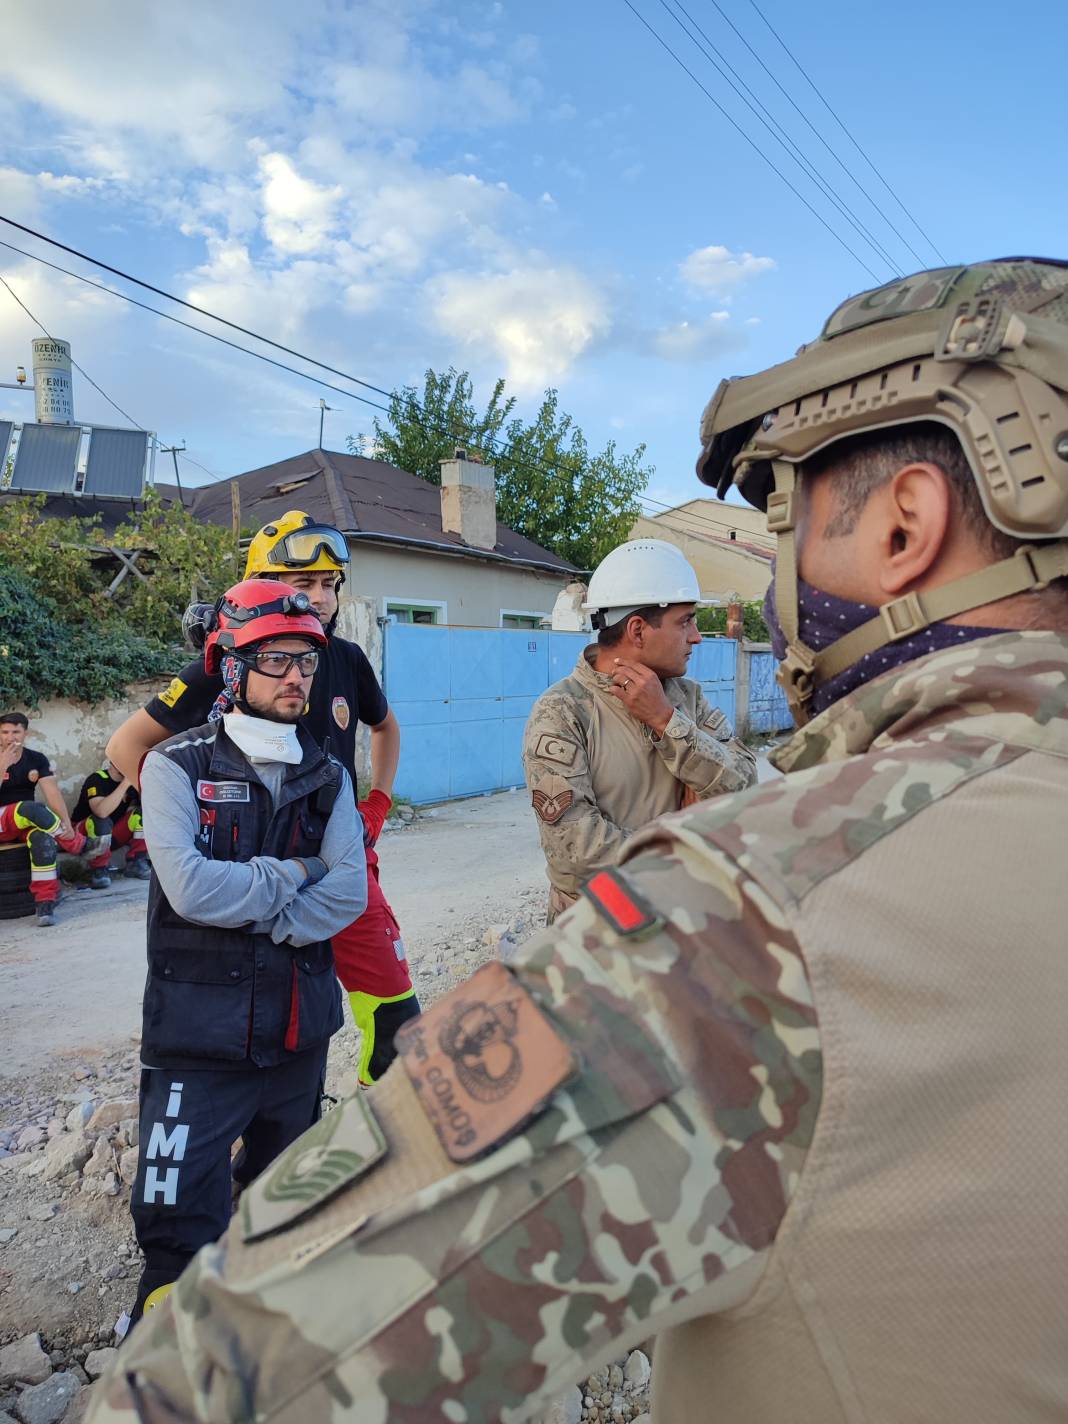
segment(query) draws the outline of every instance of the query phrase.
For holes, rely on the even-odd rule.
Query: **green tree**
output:
[[[118,622],[103,625],[82,613],[78,618],[65,616],[59,605],[23,575],[6,570],[0,572],[0,706],[35,708],[43,698],[72,697],[91,704],[121,694],[131,682],[163,674],[173,666],[173,652],[152,639],[140,636]]]
[[[746,640],[756,642],[770,642],[770,634],[763,616],[763,605],[760,600],[743,602],[743,635]],[[725,636],[727,611],[725,607],[707,607],[698,609],[696,619],[698,629],[703,633],[717,633]]]
[[[129,626],[164,641],[177,642],[180,637],[181,615],[191,601],[212,601],[239,579],[242,571],[231,530],[214,524],[200,522],[182,505],[165,506],[157,491],[147,490],[142,509],[122,523],[107,543],[123,549],[144,549],[144,581],[129,573],[115,596],[115,606]]]
[[[495,466],[498,518],[512,529],[587,570],[627,537],[640,511],[638,500],[654,469],[643,464],[645,445],[623,455],[611,441],[598,454],[590,451],[581,428],[559,408],[558,392],[548,389],[532,421],[515,416],[516,397],[505,395],[505,382],[499,379],[483,412],[476,409],[470,375],[451,368],[444,374],[427,370],[422,392],[411,386],[391,396],[388,423],[375,422],[376,443],[382,458],[435,484],[440,483],[440,460],[450,458],[458,445]],[[360,454],[359,442],[350,437],[349,450]]]

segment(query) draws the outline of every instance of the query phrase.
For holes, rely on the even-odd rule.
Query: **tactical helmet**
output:
[[[794,358],[757,375],[722,381],[703,414],[698,476],[723,496],[733,482],[748,502],[767,512],[769,530],[778,536],[775,600],[789,648],[779,674],[798,724],[804,723],[813,689],[873,650],[922,630],[934,622],[1068,575],[1068,368],[1068,263],[1051,259],[1012,257],[922,272],[850,298],[833,312],[816,341],[801,347]],[[839,441],[864,432],[929,421],[942,423],[956,435],[967,458],[987,516],[996,528],[1016,538],[1056,541],[1022,547],[1014,556],[928,593],[908,594],[883,606],[876,617],[817,654],[798,638],[795,530],[801,464]]]
[[[610,552],[593,571],[582,609],[591,613],[594,626],[600,628],[610,626],[639,609],[653,606],[666,607],[674,603],[702,603],[696,573],[678,547],[663,540],[644,538],[626,542]]]
[[[313,611],[307,595],[273,580],[254,580],[242,581],[227,591],[216,606],[213,626],[208,634],[204,648],[205,670],[211,674],[218,673],[224,652],[241,650],[270,639],[285,636],[300,636],[319,646],[326,645],[326,635],[318,618]]]
[[[335,527],[316,523],[309,515],[301,511],[289,511],[279,519],[261,528],[250,542],[244,576],[246,580],[267,575],[282,577],[288,572],[307,572],[330,571],[338,573],[342,583],[349,563],[348,545],[344,535]]]

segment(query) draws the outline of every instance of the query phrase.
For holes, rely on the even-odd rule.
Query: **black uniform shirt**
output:
[[[107,797],[117,789],[121,779],[116,779],[107,771],[102,769],[93,773],[84,781],[72,814],[72,822],[81,822],[94,813],[89,804],[91,799]],[[119,820],[127,811],[140,809],[140,798],[138,793],[132,786],[127,791],[120,804],[110,813],[113,820]]]
[[[388,713],[388,704],[367,657],[357,644],[333,636],[323,651],[312,685],[308,713],[301,722],[321,747],[329,740],[329,750],[349,772],[355,789],[356,733],[357,721],[372,727],[381,723]],[[223,685],[221,675],[207,675],[201,658],[189,664],[162,693],[150,700],[144,709],[172,735],[204,724]]]
[[[24,749],[20,758],[9,768],[0,785],[0,806],[11,805],[23,800],[35,800],[36,784],[40,778],[52,776],[53,772],[47,756],[34,750]]]

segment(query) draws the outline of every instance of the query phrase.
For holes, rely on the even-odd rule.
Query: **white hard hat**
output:
[[[638,539],[622,544],[607,555],[592,574],[583,609],[599,616],[594,618],[595,627],[609,626],[640,608],[685,603],[703,604],[695,571],[676,545],[657,539]]]

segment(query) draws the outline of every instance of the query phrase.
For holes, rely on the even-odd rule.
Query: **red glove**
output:
[[[364,847],[374,847],[392,804],[392,799],[384,792],[378,789],[372,789],[365,801],[358,803],[357,807],[364,824]]]

